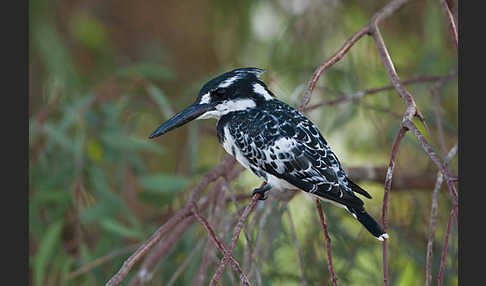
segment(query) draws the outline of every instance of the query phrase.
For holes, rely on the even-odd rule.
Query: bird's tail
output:
[[[365,208],[357,209],[356,209],[352,207],[346,207],[349,212],[366,228],[369,232],[379,240],[383,242],[384,238],[388,239],[389,237],[387,233],[385,233],[382,227],[363,209]]]

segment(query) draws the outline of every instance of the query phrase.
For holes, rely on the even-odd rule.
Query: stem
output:
[[[331,275],[332,281],[334,286],[338,286],[337,279],[337,278],[335,274],[332,261],[331,246],[331,240],[328,234],[327,229],[327,224],[326,226],[324,215],[320,201],[317,197],[316,199],[316,205],[319,215],[326,241],[326,245],[328,262],[328,269]]]

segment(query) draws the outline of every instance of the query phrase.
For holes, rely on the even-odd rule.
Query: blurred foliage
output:
[[[176,210],[186,202],[188,189],[208,170],[215,166],[224,155],[214,136],[214,121],[193,123],[151,142],[146,138],[161,122],[191,102],[204,82],[219,73],[241,66],[258,66],[267,70],[264,79],[281,100],[296,105],[315,68],[331,55],[379,9],[389,1],[339,1],[335,0],[209,1],[45,1],[29,1],[29,107],[30,117],[29,220],[30,280],[32,285],[101,285],[109,279],[133,250],[123,251],[104,264],[74,277],[70,274],[94,260],[142,242]],[[308,116],[317,124],[345,167],[387,164],[392,144],[401,122],[383,110],[402,114],[404,103],[393,89],[363,98],[360,102],[348,102],[311,111]],[[457,58],[439,1],[412,1],[382,25],[383,36],[401,79],[446,74],[456,67]],[[389,266],[391,285],[419,285],[425,282],[425,258],[432,189],[392,191],[389,208],[390,223]],[[336,273],[342,285],[380,285],[382,280],[381,246],[345,211],[330,205],[323,205],[330,234]],[[345,57],[322,76],[314,93],[311,104],[371,88],[387,86],[390,82],[371,38],[362,38]],[[264,285],[300,285],[300,274],[283,204],[276,204],[264,234],[266,259],[261,269]],[[312,285],[329,285],[324,239],[313,201],[300,193],[289,204],[303,256],[306,280]],[[150,285],[159,285],[170,277],[205,235],[204,230],[197,223],[186,232],[167,257],[161,260]],[[440,90],[440,111],[448,149],[457,143],[457,80],[456,76]],[[412,134],[408,133],[400,149],[397,169],[436,174],[437,169],[429,160]],[[427,138],[441,156],[430,82],[408,86],[430,127]],[[441,250],[451,203],[444,186],[439,196],[439,210],[433,261],[433,279],[438,275]],[[453,226],[443,285],[458,285],[457,230]],[[381,217],[383,183],[360,182],[375,199],[366,201],[367,210],[377,219]],[[202,253],[200,248],[175,285],[189,285],[198,271]],[[248,193],[261,182],[246,171],[232,185],[236,193]],[[243,241],[241,237],[234,255],[242,257]],[[451,162],[452,171],[457,174],[457,158]],[[255,215],[262,215],[260,206]]]

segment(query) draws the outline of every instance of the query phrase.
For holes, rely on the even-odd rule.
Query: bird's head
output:
[[[149,138],[154,138],[164,134],[195,119],[219,118],[228,113],[256,107],[262,102],[273,99],[273,95],[259,77],[265,70],[257,68],[240,68],[225,73],[214,78],[206,83],[201,89],[194,103],[165,122],[151,134]]]

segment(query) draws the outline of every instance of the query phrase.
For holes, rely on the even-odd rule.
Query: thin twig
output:
[[[331,275],[332,281],[334,286],[338,286],[337,279],[337,278],[335,274],[332,261],[331,246],[331,240],[328,234],[327,230],[327,226],[325,222],[324,214],[320,203],[320,199],[316,198],[316,205],[319,215],[326,241],[326,245],[328,262],[328,269]]]
[[[447,252],[449,237],[451,231],[452,219],[453,219],[455,215],[457,218],[457,206],[453,206],[450,213],[448,222],[447,226],[447,230],[445,236],[442,254],[441,258],[441,262],[440,269],[438,277],[438,286],[442,286],[443,282],[443,275],[444,273],[446,260]]]
[[[264,232],[268,216],[270,215],[273,209],[273,204],[271,203],[265,206],[263,213],[259,221],[258,228],[258,233],[256,239],[254,248],[251,255],[254,262],[251,267],[249,275],[248,276],[250,280],[255,272],[258,285],[262,286],[261,274],[259,268],[259,264],[261,264],[264,262],[258,260],[258,255],[260,252],[260,248],[262,243],[263,233]]]
[[[134,245],[130,245],[121,249],[117,250],[114,251],[102,257],[96,259],[84,265],[78,269],[72,272],[67,275],[67,280],[72,279],[89,271],[92,269],[110,261],[114,258],[136,249],[139,245],[140,244],[136,244]]]
[[[430,146],[425,138],[418,129],[412,121],[408,121],[408,120],[403,123],[405,127],[412,131],[426,153],[432,161],[439,169],[443,175],[448,187],[450,195],[451,195],[454,205],[458,205],[458,197],[456,188],[454,184],[454,180],[448,169],[444,164],[438,157],[431,146]]]
[[[431,210],[429,230],[429,235],[427,244],[426,265],[426,280],[425,285],[430,286],[432,278],[432,264],[433,246],[435,234],[435,230],[437,217],[438,201],[438,194],[442,184],[443,180],[443,176],[440,170],[437,174],[437,178],[435,186],[433,193]],[[446,165],[452,158],[457,153],[457,143],[450,151],[444,161]]]
[[[213,249],[213,244],[208,236],[205,247],[203,251],[202,260],[200,264],[199,271],[193,281],[192,285],[198,286],[202,286],[204,282],[206,270],[210,261],[210,253]],[[214,204],[213,213],[209,220],[213,219],[217,219],[222,214],[225,197],[225,192],[220,183],[214,187],[218,192],[218,196],[216,196],[216,200]],[[219,224],[216,226],[216,230],[220,229],[222,224],[223,220],[219,220]]]
[[[392,179],[395,166],[396,157],[402,140],[406,133],[406,129],[402,127],[399,131],[393,145],[392,149],[389,163],[387,173],[385,180],[384,194],[382,212],[382,218],[383,228],[386,233],[388,224],[388,205],[389,195],[391,188]],[[383,251],[382,255],[383,259],[383,277],[385,286],[389,285],[388,273],[387,256],[387,239],[383,237],[383,243],[382,247]]]
[[[246,241],[247,241],[244,253],[243,266],[243,270],[246,272],[248,268],[249,259],[251,251],[251,237],[250,235],[256,218],[255,214],[254,218],[248,226],[248,228],[243,229],[243,231]],[[228,178],[224,178],[224,184],[225,188],[229,193],[235,207],[237,214],[241,215],[243,211],[243,209],[240,210],[236,197],[236,196],[232,189],[229,181]]]
[[[448,22],[449,26],[449,30],[451,34],[452,38],[456,48],[456,54],[458,51],[458,34],[456,26],[453,15],[450,10],[445,0],[440,0],[443,10],[446,15]]]
[[[312,76],[307,88],[302,98],[301,102],[298,109],[302,112],[304,111],[305,107],[309,102],[313,91],[320,76],[330,67],[336,63],[341,60],[354,44],[364,36],[372,33],[373,29],[382,21],[390,16],[394,13],[405,4],[409,0],[396,0],[391,2],[374,14],[369,24],[362,28],[348,39],[334,55],[318,67]]]
[[[339,104],[340,103],[356,99],[363,98],[364,96],[376,94],[385,91],[390,90],[395,88],[394,84],[382,87],[368,89],[350,94],[346,94],[334,99],[326,101],[312,105],[307,106],[303,109],[306,111],[312,110],[323,106]],[[453,77],[456,73],[454,73],[441,76],[422,76],[403,81],[402,84],[404,85],[408,85],[420,83],[433,82],[445,82]]]
[[[192,260],[194,256],[198,253],[203,244],[204,240],[200,240],[194,249],[190,253],[189,255],[177,269],[171,277],[167,283],[167,286],[172,286],[175,282],[182,272],[186,267]]]
[[[152,279],[156,265],[172,248],[179,240],[179,239],[192,223],[195,219],[192,217],[188,217],[177,225],[170,233],[164,241],[161,240],[154,249],[147,257],[140,268],[137,272],[133,277],[128,286],[138,286]]]
[[[200,215],[198,211],[196,205],[194,208],[194,214],[200,223],[204,226],[210,237],[219,250],[225,255],[229,252],[228,251],[221,241],[218,239],[214,231],[210,225],[204,217]],[[244,273],[243,273],[239,264],[230,254],[229,257],[230,263],[235,270],[238,274],[244,285],[250,285],[248,279]]]
[[[357,32],[347,40],[339,50],[330,58],[325,62],[319,66],[312,76],[311,80],[309,81],[308,86],[302,98],[299,108],[300,111],[303,112],[306,105],[307,105],[311,98],[312,93],[316,85],[319,78],[323,72],[343,58],[344,56],[355,43],[365,35],[369,32],[368,27],[364,27]]]
[[[202,192],[207,185],[218,178],[233,167],[235,162],[233,158],[227,155],[221,164],[205,175],[193,189],[191,192],[188,204],[182,209],[177,212],[163,225],[145,242],[125,261],[120,269],[105,285],[108,286],[115,286],[122,282],[128,274],[133,266],[151,249],[157,244],[160,239],[168,233],[178,224],[185,219],[193,215],[192,208],[192,203],[198,200]],[[199,205],[202,205],[201,201]]]
[[[236,245],[237,240],[246,220],[256,205],[261,196],[261,193],[256,193],[252,198],[249,204],[245,209],[238,222],[234,229],[233,235],[229,249],[225,252],[224,256],[221,260],[219,265],[209,285],[215,286],[219,281],[224,270],[226,265],[230,262],[230,258],[233,251]]]
[[[290,231],[294,245],[296,249],[296,253],[300,270],[301,274],[301,278],[302,284],[303,286],[307,286],[308,284],[305,278],[303,262],[302,255],[302,251],[299,245],[299,243],[296,234],[295,228],[292,217],[290,211],[291,210],[287,208],[286,212],[288,216],[289,219]]]

